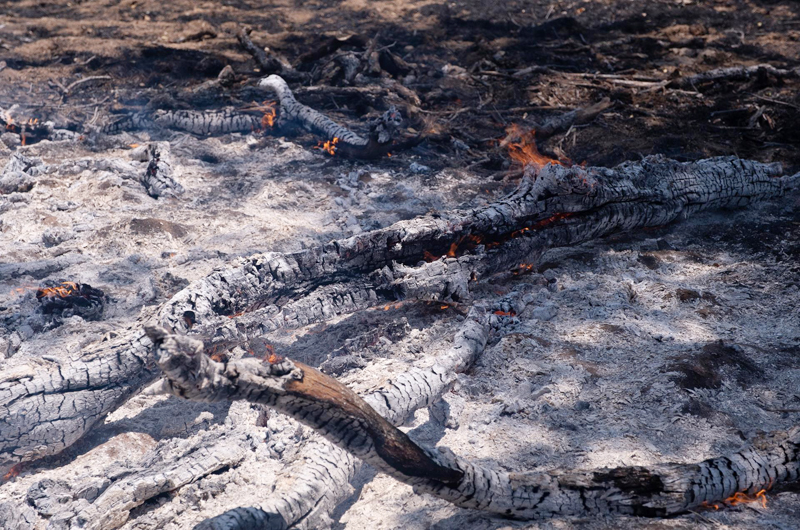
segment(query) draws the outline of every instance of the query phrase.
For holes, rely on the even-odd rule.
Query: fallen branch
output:
[[[237,38],[244,49],[253,56],[260,68],[262,73],[266,75],[281,72],[285,69],[284,65],[280,60],[273,56],[268,57],[265,50],[255,45],[250,38],[248,29],[243,27],[237,34]]]
[[[260,81],[259,86],[268,88],[275,92],[281,104],[281,120],[295,122],[310,132],[321,135],[328,140],[325,147],[329,153],[349,157],[367,159],[380,157],[391,151],[402,147],[393,144],[396,129],[402,121],[398,111],[392,107],[370,126],[370,135],[367,140],[319,112],[297,101],[288,85],[280,76],[272,75]]]
[[[468,299],[473,282],[485,276],[514,269],[521,263],[533,263],[549,248],[576,244],[619,231],[665,224],[704,209],[742,206],[757,200],[778,196],[799,177],[780,177],[780,166],[722,157],[685,164],[657,157],[611,169],[547,165],[534,181],[528,178],[509,196],[483,208],[452,212],[448,217],[429,215],[291,254],[271,253],[254,255],[194,283],[173,297],[158,313],[157,321],[166,328],[183,333],[193,329],[220,330],[220,342],[248,340],[267,329],[321,321],[338,314],[405,298],[458,301]],[[72,444],[102,418],[156,378],[149,341],[137,325],[113,341],[99,344],[67,366],[42,365],[30,360],[11,358],[0,382],[0,417],[9,418],[0,428],[0,472],[16,463],[55,453]]]
[[[283,474],[292,477],[291,481],[277,483],[274,491],[258,507],[236,508],[202,523],[197,530],[240,530],[271,529],[294,526],[302,519],[305,528],[324,526],[330,512],[351,494],[350,482],[360,469],[362,462],[338,447],[321,440],[314,440],[305,446],[294,462]],[[455,336],[453,344],[446,352],[435,357],[432,365],[422,368],[414,368],[387,382],[383,387],[364,396],[364,401],[393,425],[401,426],[417,409],[435,404],[455,380],[457,374],[468,370],[485,347],[491,330],[502,326],[502,320],[480,308],[473,308]],[[518,315],[533,297],[522,288],[495,305],[499,309],[508,309],[510,305]],[[172,387],[169,381],[164,381],[164,390],[171,392]]]
[[[203,342],[171,334],[160,328],[148,328],[148,333],[156,346],[157,362],[166,375],[171,393],[184,398],[204,402],[244,400],[269,406],[309,426],[333,443],[395,479],[414,487],[415,492],[434,495],[458,506],[521,519],[612,514],[627,514],[656,517],[675,515],[714,502],[721,502],[739,492],[753,495],[762,490],[784,487],[800,479],[800,428],[763,437],[750,447],[731,455],[694,464],[669,464],[584,471],[560,471],[545,473],[507,473],[480,466],[460,458],[442,447],[437,451],[418,445],[344,385],[308,366],[286,359],[279,359],[272,363],[251,359],[224,364],[213,361],[203,353]],[[412,399],[425,394],[424,387],[411,384],[405,389]]]
[[[761,64],[752,66],[734,66],[715,69],[686,77],[681,77],[668,82],[666,86],[677,88],[693,88],[699,84],[722,81],[745,81],[757,76],[771,75],[779,79],[786,78],[795,78],[800,77],[800,68],[788,69],[780,69],[768,64]]]

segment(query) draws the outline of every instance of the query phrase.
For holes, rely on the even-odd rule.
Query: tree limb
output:
[[[763,489],[783,487],[800,479],[800,428],[763,437],[751,446],[729,456],[706,460],[696,464],[667,464],[586,471],[563,471],[547,473],[508,473],[482,467],[460,458],[445,449],[435,450],[418,445],[344,385],[306,365],[286,359],[270,363],[251,359],[224,364],[213,361],[203,353],[203,343],[183,336],[168,334],[163,328],[148,328],[147,333],[156,346],[157,361],[167,377],[171,391],[182,398],[208,402],[243,399],[271,407],[313,428],[328,440],[397,480],[414,487],[415,492],[431,494],[464,508],[476,509],[514,518],[533,519],[562,515],[573,516],[620,514],[660,517],[678,514],[705,504],[722,501],[738,492],[753,494]]]

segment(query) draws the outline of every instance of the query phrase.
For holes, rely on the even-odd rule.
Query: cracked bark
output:
[[[175,332],[214,331],[207,344],[238,343],[280,327],[300,326],[379,304],[409,298],[456,301],[469,299],[471,282],[489,275],[508,271],[524,263],[534,263],[545,249],[573,245],[615,232],[665,224],[704,209],[742,206],[757,200],[781,195],[798,177],[780,177],[781,167],[726,157],[683,163],[653,157],[611,169],[546,165],[535,181],[527,177],[514,193],[485,207],[422,217],[291,254],[271,253],[254,255],[194,283],[173,297],[158,313],[157,322]],[[12,357],[0,383],[0,417],[8,418],[0,427],[0,472],[16,463],[54,454],[66,448],[104,417],[156,378],[149,341],[136,325],[114,340],[93,346],[80,359],[62,367]],[[444,256],[430,263],[423,263],[426,252]]]
[[[259,86],[273,91],[279,99],[281,111],[281,120],[295,122],[310,132],[321,135],[330,142],[331,154],[335,153],[342,156],[367,159],[381,157],[391,150],[405,147],[392,144],[396,129],[400,123],[399,113],[393,106],[377,120],[371,124],[369,138],[364,138],[335,122],[320,112],[297,101],[284,79],[277,75],[271,75],[259,81]],[[415,141],[410,139],[410,145]]]
[[[239,507],[207,520],[197,526],[196,530],[275,530],[287,528],[315,528],[329,526],[330,513],[344,500],[352,494],[350,482],[360,469],[363,462],[343,449],[323,440],[312,440],[303,449],[296,459],[281,475],[287,479],[277,481],[275,491],[257,507]],[[419,408],[429,407],[438,401],[456,379],[456,375],[469,369],[485,347],[491,331],[502,326],[502,319],[485,311],[483,307],[473,307],[454,338],[453,345],[444,353],[434,358],[432,365],[412,369],[393,380],[388,380],[383,387],[364,396],[364,401],[393,425],[400,426]],[[510,294],[491,308],[505,310],[512,307],[516,313],[521,313],[527,304],[533,300],[527,289],[520,289]],[[165,388],[169,390],[169,383],[165,381]]]
[[[221,364],[204,355],[202,342],[151,327],[147,331],[156,346],[157,362],[166,375],[168,389],[177,396],[198,401],[221,401],[242,399],[271,407],[311,427],[328,440],[384,473],[413,487],[415,492],[431,494],[462,507],[520,519],[615,514],[661,517],[679,514],[706,504],[723,501],[737,492],[755,493],[761,490],[789,486],[800,478],[800,427],[763,436],[742,451],[694,464],[670,464],[591,470],[559,470],[546,473],[507,473],[480,466],[458,457],[446,448],[431,449],[417,444],[383,417],[381,413],[342,384],[308,366],[286,359],[270,363],[252,359]],[[429,392],[412,378],[395,387],[411,400],[424,399]],[[437,384],[448,372],[440,373],[435,365],[430,371],[429,384]],[[210,528],[236,528],[219,524]]]

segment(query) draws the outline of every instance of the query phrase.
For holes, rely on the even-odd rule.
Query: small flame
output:
[[[495,311],[494,310],[494,314],[500,316],[506,316],[513,317],[517,314],[513,311],[508,312],[499,310]]]
[[[752,496],[742,492],[737,492],[732,496],[724,500],[726,504],[733,506],[740,504],[755,502],[759,502],[763,508],[767,507],[766,489],[762,489]]]
[[[322,149],[332,156],[334,156],[337,149],[337,145],[339,141],[339,137],[335,137],[329,141],[325,141],[322,145]]]
[[[519,142],[508,142],[509,155],[513,160],[519,163],[524,167],[529,165],[533,167],[537,172],[550,163],[562,165],[569,165],[541,154],[538,150],[535,140],[535,130],[524,131],[517,124],[513,124],[506,130],[508,138],[519,137]]]
[[[131,149],[135,149],[139,147],[140,144],[136,143],[131,143],[133,144],[129,144],[129,146]]]
[[[263,103],[263,108],[259,109],[265,113],[261,120],[261,124],[262,128],[274,127],[276,116],[277,115],[275,105],[277,104],[273,101],[268,101]]]
[[[283,361],[283,357],[279,356],[273,352],[275,351],[271,352],[266,361],[270,363],[270,364],[274,364],[279,363]]]
[[[8,473],[6,473],[3,477],[3,481],[7,481],[18,476],[20,473],[22,469],[22,463],[18,463],[11,468]]]
[[[37,293],[37,298],[40,299],[46,297],[59,297],[64,298],[68,296],[78,294],[79,292],[78,283],[66,281],[59,286],[41,289]]]
[[[760,504],[762,508],[767,508],[767,500],[766,493],[769,487],[760,490],[753,495],[742,492],[736,492],[731,496],[722,501],[724,505],[730,506],[734,506],[756,502]],[[717,510],[721,508],[721,503],[709,503],[705,501],[701,505],[702,507]]]

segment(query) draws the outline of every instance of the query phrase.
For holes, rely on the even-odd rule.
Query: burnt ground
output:
[[[259,251],[291,251],[426,213],[485,203],[515,186],[518,170],[499,143],[512,123],[527,128],[608,97],[613,105],[599,117],[540,142],[539,150],[553,157],[607,167],[655,153],[684,160],[731,154],[800,169],[800,79],[760,74],[750,79],[703,83],[678,89],[660,82],[717,68],[766,63],[786,70],[800,66],[800,6],[795,2],[400,2],[156,2],[151,0],[44,2],[0,2],[0,107],[77,133],[73,140],[20,143],[13,130],[0,137],[0,167],[15,152],[41,159],[52,168],[31,189],[0,195],[0,289],[10,295],[2,301],[1,366],[43,355],[78,356],[82,347],[133,321],[142,307],[159,305],[190,282],[238,257]],[[448,398],[455,418],[446,428],[418,413],[413,432],[423,441],[448,445],[460,454],[511,469],[546,469],[695,461],[730,450],[759,432],[798,424],[798,312],[800,225],[797,194],[744,212],[707,214],[690,222],[547,254],[537,271],[560,285],[537,311],[519,315],[520,330],[494,344]],[[242,108],[269,97],[254,87],[263,73],[235,37],[240,25],[253,27],[251,40],[283,57],[305,76],[293,86],[375,86],[382,78],[400,83],[421,100],[416,106],[399,97],[411,134],[423,130],[428,138],[419,146],[370,163],[327,157],[310,134],[286,137],[257,132],[204,137],[166,130],[133,130],[95,142],[83,130],[114,116],[144,110]],[[659,522],[559,520],[531,526],[466,512],[412,492],[385,477],[365,474],[355,495],[334,518],[344,528],[599,528],[794,527],[800,503],[794,493],[771,496],[767,509],[751,504]],[[343,379],[360,389],[442,347],[456,326],[457,312],[421,304],[386,312],[379,323],[360,317],[267,338],[276,348],[301,359],[304,351],[334,351],[354,362],[336,366]],[[40,478],[97,475],[121,454],[134,461],[165,437],[192,437],[223,422],[228,412],[160,397],[137,397],[65,454],[24,466],[21,475],[0,487],[0,498],[23,502],[28,488]],[[236,505],[253,504],[294,451],[269,449],[275,461],[226,471],[135,509],[125,528],[185,527]],[[108,294],[103,319],[68,318],[52,329],[34,329],[20,316],[36,307],[35,289],[47,280],[78,280]],[[187,191],[183,198],[154,200],[138,184],[98,165],[77,166],[76,160],[136,162],[130,144],[169,141],[178,179]],[[299,99],[357,130],[388,104],[358,92],[297,90]],[[388,52],[379,72],[348,85],[334,61],[343,54],[370,48]],[[230,87],[203,89],[228,64],[237,75]],[[478,295],[489,297],[505,292],[525,277],[490,284]],[[214,482],[239,486],[219,493]],[[212,497],[194,494],[207,485]],[[91,75],[102,79],[71,85]]]

